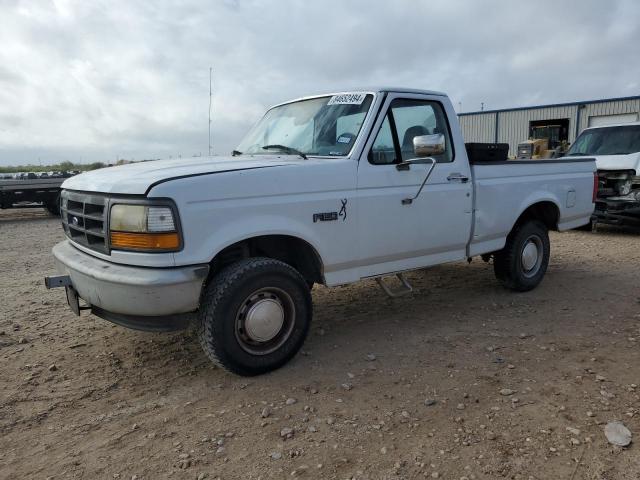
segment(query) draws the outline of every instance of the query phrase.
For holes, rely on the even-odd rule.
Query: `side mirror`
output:
[[[445,136],[442,134],[433,134],[431,135],[427,135],[415,136],[413,139],[414,155],[417,157],[428,157],[445,153]]]

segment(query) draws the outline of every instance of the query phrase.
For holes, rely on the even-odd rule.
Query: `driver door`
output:
[[[455,112],[441,102],[442,97],[413,94],[389,94],[359,161],[358,178],[360,277],[366,278],[465,258],[472,220],[472,184],[469,166],[465,155],[456,155],[456,149],[464,148],[461,141],[454,146],[452,139],[461,137],[457,129],[455,138],[447,118],[455,118]],[[420,195],[410,204],[402,201],[416,195],[431,166],[427,164],[414,164],[402,169],[396,168],[399,163],[416,157],[413,148],[413,137],[439,133],[445,135],[445,152],[434,157],[436,163]]]

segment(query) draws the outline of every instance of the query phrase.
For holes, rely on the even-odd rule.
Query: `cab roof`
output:
[[[411,93],[428,95],[447,96],[446,93],[437,91],[421,89],[410,88],[404,87],[382,86],[365,89],[361,89],[366,91],[387,92]]]
[[[446,97],[448,95],[443,92],[428,90],[403,87],[377,86],[366,86],[364,87],[357,87],[339,90],[326,91],[291,99],[272,106],[269,109],[282,105],[308,99],[319,97],[352,92],[361,92],[384,93],[393,92],[440,96]]]

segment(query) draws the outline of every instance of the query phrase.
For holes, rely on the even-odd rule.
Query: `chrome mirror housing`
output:
[[[415,136],[413,139],[414,155],[417,157],[428,157],[436,155],[442,155],[445,151],[445,136],[442,134],[434,134],[430,135]]]

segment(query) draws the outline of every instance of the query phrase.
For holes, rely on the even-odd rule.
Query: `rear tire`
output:
[[[231,372],[244,376],[258,375],[277,369],[286,363],[299,351],[307,336],[312,316],[312,302],[307,282],[300,273],[286,263],[268,258],[249,258],[237,262],[225,268],[213,277],[205,288],[199,313],[198,334],[201,345],[205,353],[214,363]]]
[[[46,210],[52,215],[56,216],[60,216],[60,195],[57,195],[54,202],[45,202],[43,205]]]
[[[506,242],[505,247],[494,255],[494,272],[496,277],[506,288],[522,292],[532,290],[540,283],[547,270],[550,254],[550,245],[547,228],[541,221],[531,220],[515,226],[508,236]]]

